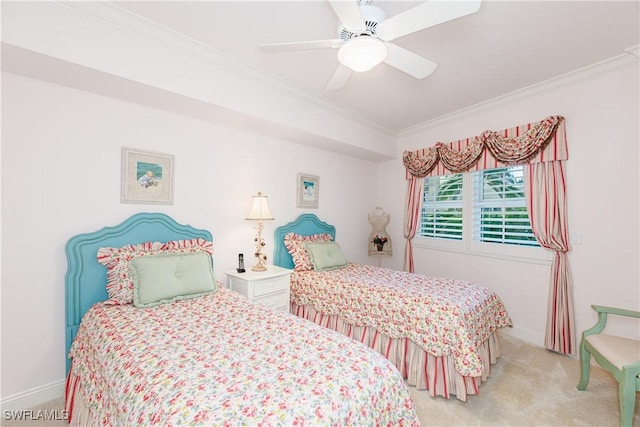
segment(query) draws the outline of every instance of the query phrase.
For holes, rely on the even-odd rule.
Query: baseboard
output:
[[[541,347],[544,347],[544,336],[545,335],[515,326],[513,327],[500,329],[500,333],[514,337],[519,339],[529,344]]]
[[[1,411],[10,410],[23,410],[30,409],[47,402],[64,397],[65,380],[61,380],[6,397],[3,397],[0,403]]]

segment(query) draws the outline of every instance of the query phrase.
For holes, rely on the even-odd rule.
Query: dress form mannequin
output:
[[[384,211],[382,207],[377,207],[371,214],[367,216],[372,227],[372,231],[369,236],[369,245],[368,254],[378,256],[378,267],[381,263],[381,255],[392,256],[392,244],[391,239],[386,230],[386,226],[390,220],[390,215]]]

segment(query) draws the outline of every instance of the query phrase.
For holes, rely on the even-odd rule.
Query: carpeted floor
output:
[[[619,422],[617,383],[610,374],[596,365],[592,365],[590,380],[586,391],[582,392],[575,389],[579,379],[579,359],[560,355],[525,343],[515,338],[502,334],[501,339],[503,355],[493,368],[489,380],[481,387],[479,395],[469,397],[465,403],[453,397],[448,400],[440,397],[432,398],[427,392],[410,388],[422,426],[618,426]],[[7,421],[2,418],[1,426],[45,427],[66,426],[66,421],[33,421],[29,422]],[[41,409],[62,411],[63,405],[62,399],[58,399],[32,409]],[[640,426],[639,406],[640,399],[637,400],[633,426]]]
[[[465,403],[455,399],[431,398],[427,391],[411,390],[422,426],[619,426],[618,383],[608,372],[592,363],[590,379],[586,391],[578,391],[576,387],[580,376],[579,359],[560,355],[540,347],[532,346],[503,333],[500,340],[503,354],[491,371],[491,376],[480,389],[479,395],[469,397]],[[639,409],[640,399],[637,400],[633,426],[640,426]]]

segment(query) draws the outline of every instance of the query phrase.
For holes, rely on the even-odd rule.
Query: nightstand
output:
[[[272,265],[268,265],[266,271],[260,272],[255,272],[250,269],[243,273],[239,273],[235,270],[228,271],[226,274],[227,278],[227,287],[232,290],[247,296],[250,301],[254,301],[269,307],[282,310],[289,312],[290,308],[290,276],[291,270]]]

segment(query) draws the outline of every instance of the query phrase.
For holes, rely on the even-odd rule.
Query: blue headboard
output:
[[[170,217],[162,213],[138,213],[125,220],[119,225],[103,228],[98,231],[77,235],[69,239],[65,247],[68,267],[65,279],[65,288],[66,348],[65,356],[67,373],[70,366],[70,361],[67,356],[83,315],[94,304],[107,299],[106,285],[107,281],[107,274],[106,267],[97,262],[97,252],[100,247],[119,247],[129,244],[135,244],[151,241],[158,241],[163,242],[173,240],[201,238],[212,242],[212,236],[209,231],[180,224]]]
[[[274,265],[290,269],[294,269],[294,264],[292,258],[284,244],[284,237],[289,233],[295,233],[301,235],[310,235],[324,233],[330,234],[335,242],[336,231],[334,226],[322,221],[314,214],[302,214],[295,220],[280,227],[276,228],[274,235],[275,248],[274,251]]]

